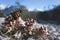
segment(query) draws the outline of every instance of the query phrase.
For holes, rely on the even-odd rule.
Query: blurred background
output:
[[[22,18],[25,20],[29,17],[30,18],[37,19],[35,20],[40,20],[51,21],[55,21],[59,22],[60,20],[60,0],[48,0],[50,1],[46,0],[0,0],[0,17],[5,17],[9,15],[10,15],[11,10],[15,10],[23,8],[24,9],[22,14]],[[26,17],[26,15],[27,15],[27,16]]]

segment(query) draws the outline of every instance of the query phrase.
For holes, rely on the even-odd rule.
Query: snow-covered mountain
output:
[[[7,9],[7,7],[3,10],[1,11],[7,15],[9,15],[11,11],[12,10],[16,10],[18,8],[15,6],[12,6],[8,7]]]

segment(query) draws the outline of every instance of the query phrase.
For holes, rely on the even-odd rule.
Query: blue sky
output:
[[[4,0],[0,0],[0,8],[2,8],[2,5],[4,9],[7,5],[8,6],[15,5],[15,2],[17,1],[21,3],[21,4],[26,6],[29,10],[35,10],[33,9],[43,10],[41,11],[51,9],[56,5],[56,6],[59,5],[60,5],[60,0]],[[4,8],[4,6],[5,6],[5,7]]]

